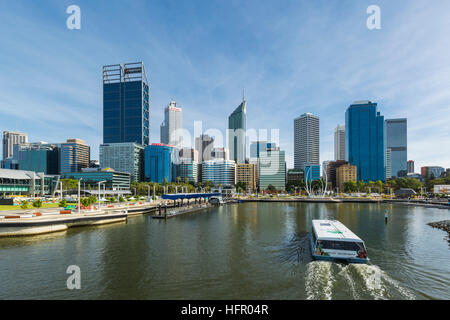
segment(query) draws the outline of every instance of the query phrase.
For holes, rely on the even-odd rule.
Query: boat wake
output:
[[[374,299],[378,300],[391,299],[415,299],[414,294],[404,287],[397,281],[393,279],[376,265],[366,264],[343,264],[321,261],[313,261],[308,264],[305,280],[307,299]]]

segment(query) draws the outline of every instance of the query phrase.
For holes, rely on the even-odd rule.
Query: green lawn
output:
[[[0,205],[0,211],[15,210],[23,210],[20,206],[6,205]],[[58,207],[58,203],[48,203],[50,204],[45,203],[41,208],[35,208],[30,205],[29,204],[28,209],[36,209],[49,208],[53,208]],[[71,205],[73,203],[68,203],[68,205]],[[75,203],[74,205],[76,205]]]

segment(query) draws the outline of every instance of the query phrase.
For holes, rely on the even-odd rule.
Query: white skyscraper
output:
[[[294,120],[294,169],[304,169],[305,164],[320,165],[320,156],[319,133],[319,117],[309,113],[305,113]]]
[[[160,136],[161,143],[165,144],[172,145],[178,148],[182,148],[182,109],[176,106],[176,102],[172,99],[169,105],[165,108],[164,113],[164,122],[161,124],[160,131],[161,138]]]
[[[4,160],[13,156],[13,150],[14,145],[22,144],[28,142],[28,139],[27,134],[19,132],[8,131],[4,131],[3,134],[3,160]]]
[[[334,146],[335,150],[334,152],[335,156],[335,160],[345,160],[345,125],[339,125],[335,128],[334,135]]]

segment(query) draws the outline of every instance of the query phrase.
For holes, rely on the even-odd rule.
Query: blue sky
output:
[[[73,137],[86,140],[92,147],[92,158],[98,158],[98,146],[102,141],[102,65],[141,61],[145,62],[151,89],[151,142],[159,142],[159,126],[163,118],[163,109],[173,97],[183,109],[183,126],[192,131],[194,120],[203,120],[203,129],[214,128],[226,130],[228,116],[241,101],[244,86],[247,103],[247,128],[279,128],[281,148],[287,151],[288,168],[293,166],[293,119],[306,112],[312,112],[320,117],[321,161],[333,159],[333,131],[337,124],[344,124],[345,109],[355,100],[370,100],[376,102],[385,118],[408,117],[408,158],[416,161],[416,173],[424,165],[439,165],[450,168],[450,18],[450,1],[381,1],[377,0],[243,1],[208,0],[114,1],[2,1],[0,5],[0,130],[19,130],[28,133],[30,141],[61,142]],[[71,3],[81,7],[81,30],[67,30],[66,25],[66,9]],[[368,30],[366,26],[366,9],[371,3],[381,7],[381,30]]]

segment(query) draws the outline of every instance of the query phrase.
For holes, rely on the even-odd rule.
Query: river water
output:
[[[125,223],[97,227],[73,228],[64,232],[33,237],[0,239],[0,299],[450,299],[450,245],[445,232],[431,227],[426,223],[450,218],[450,210],[385,204],[265,203],[228,204],[228,205],[178,217],[164,221],[145,216],[132,217]],[[365,241],[371,262],[367,265],[345,264],[311,261],[309,239],[312,219],[338,219]],[[69,265],[78,265],[81,271],[81,290],[68,290],[66,283],[69,276],[66,272]],[[388,208],[390,212],[389,221],[385,225],[384,212]]]

